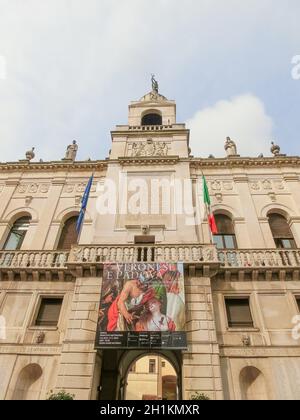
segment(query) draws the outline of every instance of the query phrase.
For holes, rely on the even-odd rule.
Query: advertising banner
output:
[[[185,318],[185,304],[183,264],[179,263],[174,264],[162,263],[143,263],[121,264],[114,263],[104,265],[103,280],[95,348],[100,349],[110,348],[123,349],[186,349]]]

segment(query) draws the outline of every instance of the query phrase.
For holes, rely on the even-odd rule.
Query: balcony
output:
[[[77,246],[73,247],[70,252],[48,251],[0,251],[0,280],[47,280],[72,281],[76,276],[91,275],[98,275],[104,263],[129,263],[142,262],[146,263],[161,262],[182,262],[191,268],[202,270],[204,275],[214,275],[218,273],[219,278],[242,280],[283,280],[287,279],[299,280],[300,266],[300,250],[273,249],[265,250],[218,250],[212,245],[187,244],[183,245],[163,244],[165,245],[139,246],[133,245]]]
[[[289,268],[300,267],[300,250],[274,249],[268,250],[218,250],[218,259],[223,267],[228,269],[230,268],[247,269],[245,268],[260,269],[267,268],[271,269],[278,268]]]
[[[0,251],[0,280],[44,280],[65,280],[65,274],[67,271],[67,263],[69,252],[51,251]]]
[[[70,264],[99,264],[116,262],[121,263],[126,263],[143,262],[147,263],[160,262],[180,262],[192,264],[219,264],[217,253],[215,246],[211,245],[167,245],[142,246],[118,246],[114,245],[100,246],[80,246],[72,248],[68,262]]]

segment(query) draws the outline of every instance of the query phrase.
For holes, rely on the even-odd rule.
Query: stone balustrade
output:
[[[204,264],[207,263],[218,263],[217,254],[215,247],[211,245],[175,245],[131,246],[124,246],[108,245],[106,246],[83,246],[73,247],[70,254],[69,263],[82,264],[90,264],[116,262],[122,263],[145,262],[149,263],[154,262],[169,262],[198,263]]]
[[[300,250],[276,249],[271,249],[267,250],[218,250],[218,258],[224,268],[251,268],[255,269],[272,268],[295,268],[300,267]]]
[[[10,270],[19,269],[62,269],[66,268],[66,263],[68,259],[69,252],[52,251],[0,251],[0,269],[12,269]]]
[[[146,262],[144,263],[159,262],[180,262],[195,265],[217,265],[222,269],[275,269],[300,268],[300,250],[273,249],[265,250],[217,250],[213,245],[191,245],[164,245],[142,246],[131,245],[81,246],[76,246],[72,248],[70,252],[50,251],[0,251],[0,270],[4,271],[39,270],[55,270],[57,271],[67,269],[69,265],[100,265],[104,263],[111,263],[116,262],[123,263]]]

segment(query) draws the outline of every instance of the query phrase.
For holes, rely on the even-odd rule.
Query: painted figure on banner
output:
[[[121,332],[130,331],[134,332],[147,331],[183,331],[185,324],[185,316],[184,295],[183,286],[181,285],[183,273],[178,270],[177,264],[154,264],[138,263],[136,264],[113,264],[106,266],[104,273],[102,294],[100,304],[98,325],[102,331],[111,332]]]

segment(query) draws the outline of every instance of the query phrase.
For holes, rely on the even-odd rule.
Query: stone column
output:
[[[187,327],[188,350],[183,356],[183,398],[188,401],[195,392],[203,393],[213,400],[219,400],[223,399],[223,391],[221,377],[219,350],[217,340],[212,299],[211,282],[210,278],[201,278],[194,276],[186,279],[186,293]]]
[[[55,392],[63,389],[67,392],[75,395],[75,399],[88,400],[92,398],[96,398],[95,391],[100,382],[100,374],[97,359],[97,353],[94,349],[95,338],[97,322],[98,308],[100,297],[102,279],[98,278],[77,278],[75,287],[67,331],[63,343],[56,388]],[[99,375],[99,378],[95,378],[96,374]]]

